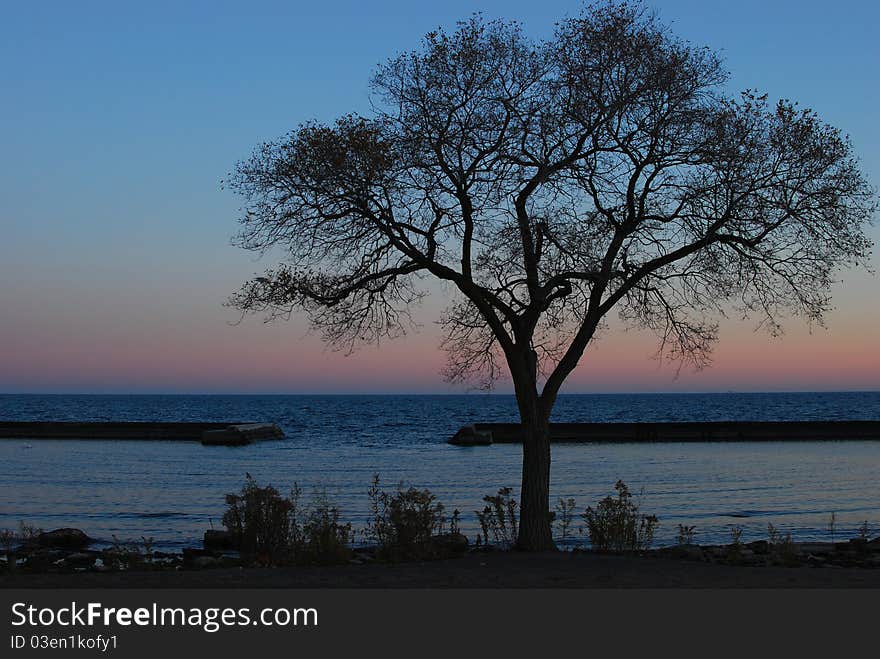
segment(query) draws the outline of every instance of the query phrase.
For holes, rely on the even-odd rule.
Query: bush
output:
[[[639,515],[639,506],[634,502],[626,484],[619,480],[614,487],[617,492],[617,498],[609,496],[599,502],[596,508],[588,507],[582,516],[586,523],[590,539],[593,549],[603,551],[631,551],[647,549],[651,543],[659,520],[653,515]]]
[[[381,490],[379,477],[376,473],[368,492],[371,502],[371,514],[366,535],[378,543],[380,554],[387,559],[398,559],[431,557],[437,553],[433,541],[444,532],[446,521],[444,514],[444,507],[428,489],[420,490],[411,486],[405,490],[402,483],[398,485],[396,491],[389,493]],[[458,515],[453,514],[453,534],[458,526]]]
[[[316,495],[311,508],[307,511],[301,529],[295,517],[292,523],[294,534],[293,552],[296,562],[328,564],[344,562],[351,558],[352,525],[348,523],[340,523],[340,510],[329,501],[324,491]],[[300,489],[295,485],[292,495],[297,501]]]
[[[482,511],[476,511],[483,535],[483,544],[490,544],[489,537],[491,533],[494,544],[507,548],[515,546],[518,534],[518,526],[517,503],[511,495],[512,488],[507,487],[499,489],[497,494],[484,496],[483,500],[487,504]]]
[[[10,571],[14,570],[16,566],[16,555],[15,550],[16,540],[16,536],[14,532],[8,529],[0,530],[0,546],[2,546],[4,552],[5,564],[6,569]]]
[[[324,491],[317,492],[310,507],[301,506],[302,490],[295,482],[289,497],[282,497],[278,490],[272,486],[260,487],[249,475],[240,493],[226,495],[227,509],[222,518],[223,523],[233,535],[243,560],[263,565],[277,565],[295,562],[324,564],[344,562],[351,557],[352,528],[350,523],[342,523],[340,509],[331,503]]]
[[[27,547],[32,546],[38,543],[38,537],[43,531],[42,529],[23,521],[19,521],[18,530],[4,529],[0,530],[0,546],[5,557],[5,562],[6,568],[10,571],[15,570],[18,554],[22,547]]]
[[[275,565],[290,560],[294,537],[291,521],[291,514],[294,509],[294,503],[289,499],[281,496],[277,489],[271,486],[261,487],[248,475],[240,494],[226,494],[227,509],[222,518],[222,522],[235,537],[243,559],[266,565]]]
[[[41,533],[44,530],[20,519],[17,532],[10,529],[4,529],[0,530],[0,544],[7,553],[13,553],[17,544],[28,545],[36,544]]]

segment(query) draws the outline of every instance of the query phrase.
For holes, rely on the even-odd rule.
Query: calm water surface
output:
[[[13,528],[21,519],[44,528],[75,526],[102,540],[154,537],[158,546],[171,549],[199,542],[205,528],[220,527],[224,493],[238,490],[247,471],[259,482],[287,490],[296,480],[308,494],[321,486],[356,526],[363,526],[367,510],[366,489],[376,471],[388,487],[400,481],[431,489],[449,509],[460,508],[465,531],[474,536],[481,497],[505,485],[518,489],[521,449],[515,445],[463,448],[445,442],[465,422],[516,421],[515,402],[506,396],[0,396],[0,420],[271,421],[282,425],[289,439],[240,447],[208,447],[186,442],[0,440],[0,527]],[[880,442],[697,443],[556,445],[553,449],[552,497],[575,497],[581,509],[611,492],[615,481],[622,478],[640,497],[643,511],[659,516],[658,544],[673,543],[679,523],[696,526],[697,542],[729,541],[731,526],[743,526],[743,539],[765,538],[768,521],[798,539],[826,539],[829,513],[836,512],[838,535],[852,533],[864,519],[880,527]],[[561,397],[553,417],[554,422],[735,420],[880,419],[880,392],[803,394],[575,395]]]

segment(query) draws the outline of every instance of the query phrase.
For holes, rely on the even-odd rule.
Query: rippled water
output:
[[[389,487],[402,480],[420,487],[429,487],[449,509],[460,508],[465,530],[473,536],[482,496],[502,486],[519,487],[520,447],[515,445],[465,448],[446,445],[446,440],[464,423],[516,420],[512,396],[0,396],[0,420],[272,421],[281,424],[289,438],[283,441],[258,443],[247,447],[208,447],[186,442],[0,440],[0,527],[15,527],[20,519],[45,528],[73,525],[102,540],[154,537],[158,547],[170,548],[198,542],[205,528],[220,526],[224,494],[239,489],[245,473],[285,490],[296,480],[307,494],[320,486],[342,507],[345,517],[362,527],[367,509],[366,490],[375,471]],[[880,527],[880,442],[841,442],[597,444],[557,445],[553,448],[552,495],[576,498],[581,509],[609,493],[616,479],[623,479],[640,497],[643,511],[659,515],[658,544],[672,543],[679,523],[696,526],[696,542],[729,541],[731,526],[742,525],[744,540],[765,537],[768,522],[799,539],[826,539],[829,514],[835,511],[838,536],[849,534],[865,519]],[[560,397],[553,421],[627,421],[880,419],[880,392],[859,393],[660,395],[576,395]]]

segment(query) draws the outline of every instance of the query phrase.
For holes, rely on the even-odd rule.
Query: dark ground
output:
[[[602,555],[580,553],[522,554],[513,552],[470,553],[457,559],[391,564],[369,564],[320,567],[258,568],[231,568],[110,572],[7,574],[0,576],[0,588],[385,588],[880,588],[880,569],[833,567],[766,567],[736,566],[663,558]]]

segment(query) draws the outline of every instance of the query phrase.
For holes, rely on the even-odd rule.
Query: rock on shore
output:
[[[81,549],[86,547],[94,541],[81,530],[73,528],[61,528],[50,531],[40,533],[37,537],[37,542],[40,546],[56,548],[77,549]]]

